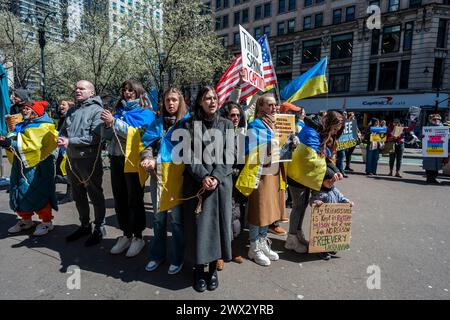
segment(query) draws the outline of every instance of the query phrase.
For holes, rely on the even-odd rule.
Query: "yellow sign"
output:
[[[309,253],[325,252],[340,251],[350,249],[351,228],[352,218],[352,207],[347,203],[325,203],[320,206],[313,206],[312,211],[310,229]]]
[[[276,114],[275,117],[276,122],[275,125],[275,131],[281,147],[284,145],[290,134],[295,134],[296,130],[295,115],[287,114]]]

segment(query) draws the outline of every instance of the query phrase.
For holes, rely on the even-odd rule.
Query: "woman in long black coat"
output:
[[[229,262],[232,257],[231,251],[232,231],[231,225],[232,215],[232,175],[233,155],[228,154],[229,163],[227,165],[227,153],[234,151],[234,140],[230,140],[233,145],[227,148],[226,141],[226,132],[233,134],[233,126],[230,121],[219,116],[218,109],[218,97],[213,87],[204,87],[198,94],[194,108],[192,118],[185,122],[184,128],[189,130],[191,139],[191,158],[190,163],[186,163],[186,167],[184,175],[184,197],[191,197],[203,188],[206,191],[202,194],[201,213],[195,213],[200,200],[196,197],[184,202],[186,245],[186,258],[195,264],[194,277],[194,289],[200,292],[217,289],[218,284],[216,263],[219,258]],[[205,149],[209,145],[206,153],[214,146],[219,146],[215,138],[209,139],[202,139],[204,133],[215,129],[217,135],[222,137],[223,145],[216,149],[220,155],[206,161],[204,155]],[[194,155],[194,143],[201,144],[201,154]],[[209,264],[209,271],[205,273],[204,268],[205,264]],[[198,129],[194,131],[195,122]]]

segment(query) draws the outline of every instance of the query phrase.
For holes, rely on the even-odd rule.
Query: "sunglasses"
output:
[[[230,114],[229,117],[234,118],[234,117],[238,117],[239,119],[240,115],[241,114]]]

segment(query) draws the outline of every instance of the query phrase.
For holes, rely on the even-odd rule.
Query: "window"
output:
[[[342,15],[342,11],[341,9],[337,9],[333,11],[333,24],[339,24],[341,23]]]
[[[265,3],[264,6],[264,18],[272,16],[271,15],[271,3],[269,2],[270,3]]]
[[[315,15],[315,28],[321,27],[323,24],[323,13],[319,13]]]
[[[435,61],[433,75],[433,89],[438,89],[440,90],[442,86],[443,74],[442,70],[443,68],[444,59],[438,58],[436,58]]]
[[[396,61],[394,62],[385,62],[380,64],[380,68],[379,85],[378,83],[379,90],[395,90],[396,88],[397,71],[398,67],[398,62]]]
[[[282,14],[286,12],[286,0],[279,0],[278,7],[278,14]]]
[[[237,5],[239,5],[241,2],[241,0],[234,0],[234,4]]]
[[[242,14],[242,23],[248,23],[249,21],[249,9],[247,8],[245,9],[243,9]]]
[[[235,32],[233,35],[233,41],[234,45],[240,45],[240,34],[239,32]]]
[[[216,31],[221,29],[221,17],[216,17],[215,25],[215,29]]]
[[[283,22],[279,22],[277,25],[277,35],[283,35],[285,32],[285,23]]]
[[[374,64],[370,64],[369,71],[368,87],[368,91],[374,91],[376,87],[377,66],[377,64],[376,63],[372,63]]]
[[[260,6],[256,6],[255,9],[255,20],[260,20],[262,17],[262,7]]]
[[[223,8],[229,8],[229,0],[223,0]]]
[[[260,27],[256,27],[255,29],[254,27],[254,33],[255,39],[259,39],[261,36],[261,29]]]
[[[295,31],[295,19],[290,19],[292,20],[288,20],[288,28],[287,32],[290,33],[296,32]]]
[[[263,34],[264,34],[268,37],[270,37],[270,32],[271,30],[270,25],[265,25],[263,28]]]
[[[346,19],[345,21],[347,22],[356,20],[355,19],[355,6],[350,6],[352,7],[347,7],[346,10]]]
[[[304,7],[307,7],[312,6],[313,2],[313,0],[304,0]]]
[[[331,46],[331,59],[339,59],[348,58],[352,57],[353,45],[353,33],[347,33],[349,34],[345,34],[332,37]]]
[[[399,87],[401,89],[408,89],[409,79],[410,62],[409,60],[405,60],[401,62],[400,80]]]
[[[222,5],[222,1],[220,0],[216,0],[216,9],[221,9]]]
[[[399,0],[389,0],[388,9],[389,12],[398,11],[399,9]]]
[[[117,3],[113,2],[112,5],[112,7],[115,11],[117,8]]]
[[[403,48],[404,51],[408,51],[412,49],[412,45],[413,33],[414,22],[407,22],[405,25],[404,37]]]
[[[240,24],[240,11],[236,11],[238,12],[234,12],[234,26],[236,26]]]
[[[292,79],[292,74],[290,73],[286,73],[288,74],[277,74],[277,77],[279,89],[281,91],[290,83]]]
[[[318,5],[323,3],[325,1],[323,0],[316,0],[316,4]]]
[[[288,44],[284,45],[281,45],[277,46],[277,66],[279,67],[292,65],[293,55],[293,44]]]
[[[319,61],[321,56],[321,40],[319,39],[315,39],[313,40],[303,41],[302,50],[302,63],[310,63]]]
[[[380,30],[378,29],[373,29],[372,32],[372,37],[371,50],[371,54],[374,55],[378,55],[379,51],[380,35]]]
[[[375,5],[379,7],[380,7],[380,1],[378,0],[373,0],[369,2],[370,7],[371,5]]]
[[[229,27],[229,17],[228,15],[224,15],[222,18],[222,25],[223,29],[225,29]]]
[[[330,93],[340,93],[349,92],[350,82],[350,72],[334,74],[332,68],[330,71]]]
[[[120,13],[123,13],[121,14],[125,13],[125,9],[122,5],[120,8]]]
[[[396,26],[384,27],[383,32],[382,49],[382,53],[384,54],[385,53],[398,52],[400,47],[400,44],[401,26],[399,25]]]
[[[437,39],[437,43],[436,47],[441,48],[446,48],[447,44],[446,42],[447,34],[447,23],[448,21],[444,19],[440,19],[439,22]]]
[[[288,0],[288,11],[292,11],[296,10],[296,0]]]
[[[306,30],[311,29],[311,16],[305,16],[303,22],[303,29]]]
[[[420,0],[410,0],[409,8],[417,8],[421,6],[422,5],[422,1]]]

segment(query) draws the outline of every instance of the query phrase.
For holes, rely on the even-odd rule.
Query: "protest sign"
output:
[[[401,126],[394,126],[393,130],[392,135],[397,138],[398,137],[403,133],[404,128]]]
[[[423,127],[422,153],[423,157],[448,157],[448,150],[449,128],[445,127],[429,126],[431,127]]]
[[[259,43],[241,26],[239,26],[240,32],[241,51],[243,70],[243,81],[248,83],[257,88],[261,91],[264,91],[265,85],[263,73],[262,49]]]
[[[357,132],[357,124],[356,120],[349,120],[345,122],[344,126],[344,130],[337,143],[337,151],[342,150],[350,148],[356,146],[357,144],[358,137]]]
[[[296,131],[295,115],[289,114],[275,114],[275,134],[277,139],[279,143],[279,150],[275,153],[279,154],[279,158],[275,157],[273,158],[273,162],[284,162],[292,160],[292,153],[291,148],[292,140],[295,135]]]
[[[308,253],[326,252],[346,250],[350,248],[352,213],[352,207],[347,203],[325,203],[320,206],[313,206],[311,216],[309,248]]]
[[[370,138],[370,142],[386,142],[387,138],[387,128],[385,127],[371,127],[370,129],[371,133]]]

